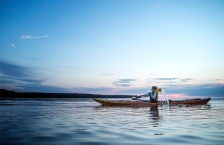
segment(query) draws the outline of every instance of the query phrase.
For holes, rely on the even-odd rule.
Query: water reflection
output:
[[[211,109],[211,105],[210,104],[202,105],[186,105],[182,104],[182,105],[169,106],[168,108],[170,112],[171,111],[174,109],[179,109],[177,110],[182,109],[186,109],[190,111],[191,110],[210,110]]]
[[[156,120],[160,118],[159,116],[159,112],[158,107],[154,106],[156,107],[151,107],[150,110],[150,114],[152,115],[152,119]]]
[[[151,120],[150,123],[152,127],[159,127],[160,126],[159,123],[160,118],[159,111],[158,107],[154,106],[156,107],[150,107],[149,111],[150,115],[149,119]]]
[[[146,116],[144,115],[145,113],[150,114],[149,117],[151,119],[155,120],[159,120],[161,117],[159,113],[159,109],[158,106],[150,107],[138,107],[122,106],[124,107],[118,106],[107,106],[99,105],[101,106],[96,106],[93,108],[96,112],[97,111],[103,112],[107,110],[108,111],[119,114],[120,116],[122,113],[127,114],[129,111],[129,115],[137,116],[141,117],[142,116]]]

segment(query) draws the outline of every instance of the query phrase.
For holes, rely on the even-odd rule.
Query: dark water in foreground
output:
[[[103,107],[89,99],[20,99],[12,101],[8,100],[4,101],[0,101],[0,145],[14,144],[29,145],[33,144],[64,145],[90,145],[95,144],[100,145],[105,144],[109,145],[116,144],[132,145],[157,144],[203,144],[207,145],[214,144],[224,144],[224,100],[215,99],[210,101],[207,105],[189,107],[185,106],[174,106],[172,107],[164,106],[156,108],[145,107],[141,108],[119,107]]]

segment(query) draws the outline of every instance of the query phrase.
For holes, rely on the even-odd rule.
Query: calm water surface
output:
[[[8,100],[0,101],[0,145],[14,144],[29,145],[33,144],[64,145],[90,145],[95,144],[100,145],[104,144],[108,145],[121,144],[127,145],[162,144],[203,144],[207,145],[214,144],[224,144],[224,100],[220,99],[212,99],[207,105],[197,106],[172,106],[174,107],[163,106],[156,108],[144,107],[140,108],[122,107],[103,107],[90,99],[18,99],[14,100]]]

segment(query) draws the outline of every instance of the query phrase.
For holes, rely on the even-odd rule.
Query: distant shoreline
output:
[[[137,95],[111,95],[93,94],[75,93],[52,93],[34,92],[16,92],[3,89],[0,89],[0,98],[6,99],[9,98],[129,98]]]

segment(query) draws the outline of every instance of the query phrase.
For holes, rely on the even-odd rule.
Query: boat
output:
[[[93,100],[99,103],[104,106],[132,106],[141,107],[146,106],[151,107],[155,106],[162,105],[162,102],[154,103],[149,102],[149,100],[138,100],[134,101],[128,100],[108,100],[96,98],[93,98]]]
[[[172,105],[204,105],[208,103],[211,99],[212,98],[207,97],[209,98],[202,98],[204,99],[199,98],[193,99],[177,100],[174,101],[170,100],[169,99],[169,104]]]
[[[152,103],[148,100],[134,100],[136,101],[130,100],[110,100],[95,98],[93,98],[93,100],[99,103],[104,106],[127,106],[144,107],[148,107],[159,106],[163,104],[167,104],[167,102],[159,101],[156,103]],[[179,100],[169,100],[169,105],[203,105],[207,104],[210,100],[210,98],[200,99],[201,98],[197,99],[193,99]]]

